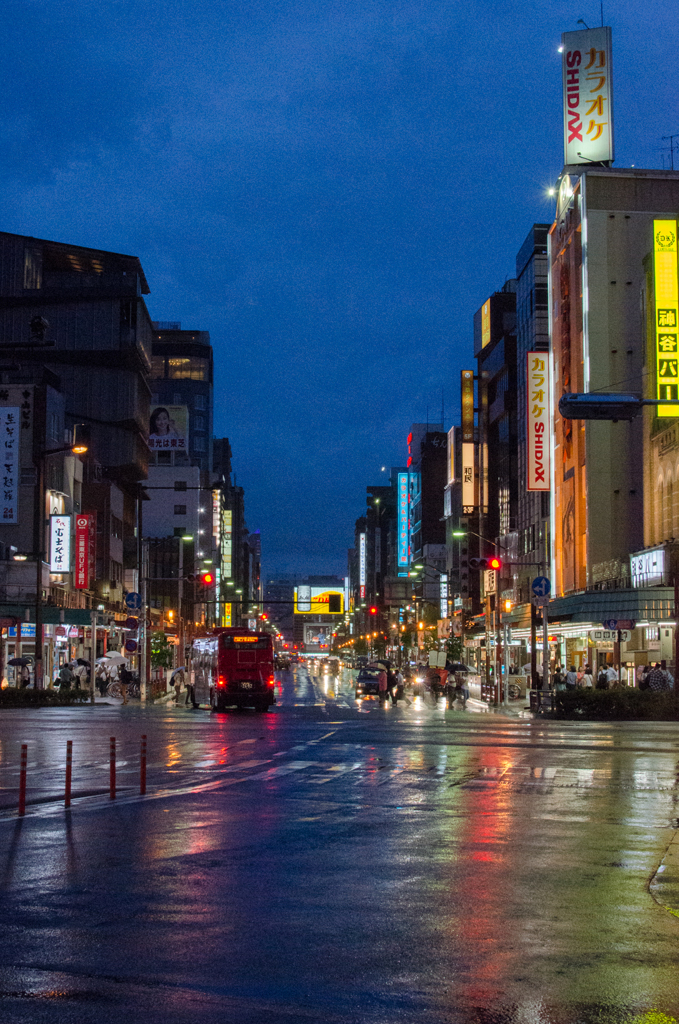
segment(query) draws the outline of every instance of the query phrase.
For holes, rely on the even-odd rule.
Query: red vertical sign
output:
[[[88,589],[90,572],[90,516],[80,514],[75,517],[75,560],[74,583],[76,589]]]

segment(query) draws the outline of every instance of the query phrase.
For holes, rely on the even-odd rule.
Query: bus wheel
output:
[[[269,705],[268,701],[260,701],[256,706],[256,710],[260,713],[265,713],[268,711]]]

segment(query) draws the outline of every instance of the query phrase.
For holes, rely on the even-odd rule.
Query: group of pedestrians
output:
[[[393,705],[396,705],[399,699],[403,699],[405,695],[405,677],[399,668],[394,672],[391,667],[387,668],[382,667],[378,675],[378,693],[380,701],[385,702],[391,699]]]
[[[578,688],[593,688],[606,690],[634,684],[634,677],[625,665],[621,667],[620,676],[613,665],[602,665],[595,678],[590,665],[578,668],[573,664],[565,673],[558,664],[553,675],[553,685],[556,690],[574,690]],[[667,669],[666,661],[652,665],[639,666],[637,677],[637,687],[642,690],[651,690],[657,692],[673,690],[674,686],[674,679],[671,672]]]
[[[59,690],[78,689],[85,689],[89,687],[90,683],[90,670],[89,665],[82,659],[79,661],[72,661],[61,666],[56,676],[55,683],[59,688]]]

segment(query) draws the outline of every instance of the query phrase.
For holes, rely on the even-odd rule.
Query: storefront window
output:
[[[207,360],[197,357],[170,357],[168,360],[168,376],[172,379],[189,379],[202,381],[207,379]]]

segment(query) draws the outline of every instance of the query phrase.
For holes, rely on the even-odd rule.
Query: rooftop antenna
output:
[[[604,27],[603,8],[603,0],[600,0],[601,23],[601,25],[602,29]]]
[[[674,161],[673,159],[675,147],[674,139],[679,137],[679,132],[671,135],[661,137],[663,141],[670,141],[669,153],[670,151],[670,169],[674,170]],[[677,147],[679,150],[679,143]]]
[[[442,386],[441,390],[442,394],[441,396],[442,400],[441,407],[441,420],[442,430],[445,429],[444,408],[444,387]]]

